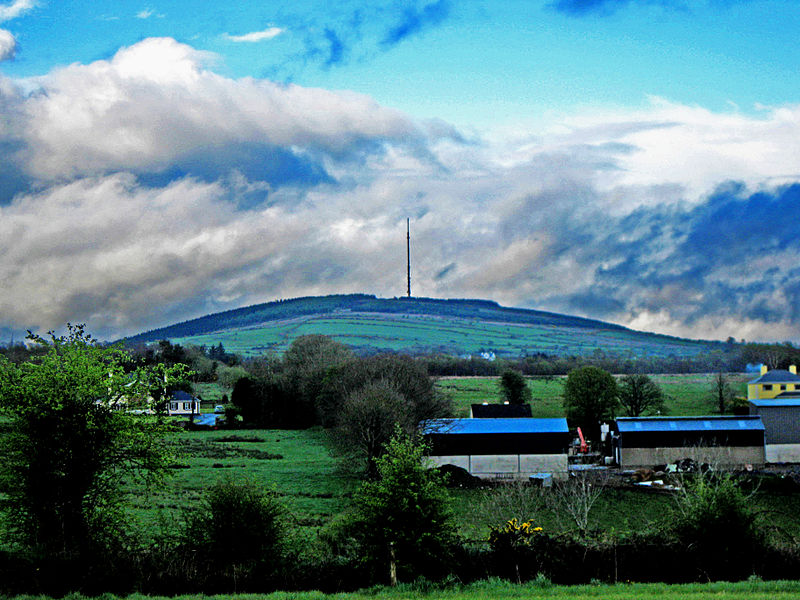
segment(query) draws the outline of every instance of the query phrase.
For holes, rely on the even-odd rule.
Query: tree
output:
[[[117,399],[136,393],[137,379],[125,375],[122,365],[129,359],[119,347],[103,347],[79,326],[68,325],[68,334],[60,338],[50,333],[50,341],[31,335],[32,340],[46,348],[45,354],[34,361],[13,365],[0,359],[0,407],[10,421],[10,429],[2,438],[4,455],[0,488],[6,494],[11,532],[16,542],[37,554],[56,559],[74,559],[110,547],[118,533],[124,530],[121,512],[121,482],[139,479],[151,484],[166,474],[169,456],[162,441],[165,427],[160,419],[146,419],[110,409]]]
[[[522,405],[528,403],[531,399],[531,392],[527,385],[526,379],[520,372],[513,369],[506,369],[501,375],[499,385],[501,394],[506,402],[513,405]]]
[[[571,370],[567,377],[564,389],[564,403],[568,419],[576,426],[580,426],[584,434],[591,439],[599,439],[599,426],[602,420],[613,419],[618,402],[618,391],[616,381],[608,372],[593,366],[589,366]]]
[[[396,426],[400,426],[403,431],[410,431],[417,424],[409,422],[408,412],[404,410],[404,398],[391,383],[383,381],[369,384],[351,393],[342,406],[338,425],[334,433],[339,446],[357,463],[362,463],[367,478],[374,479],[377,475],[377,466],[376,461],[391,438]]]
[[[286,510],[275,495],[253,480],[247,479],[235,480],[229,477],[219,480],[206,491],[198,507],[185,513],[184,538],[186,544],[201,562],[201,568],[208,573],[222,572],[229,577],[250,576],[256,571],[275,571],[286,548],[287,530],[285,524]]]
[[[399,579],[440,575],[457,540],[456,527],[449,505],[449,498],[441,476],[437,471],[427,469],[423,463],[425,447],[397,428],[386,447],[386,452],[376,461],[379,479],[364,483],[354,498],[355,510],[351,525],[353,533],[361,548],[361,555],[367,563],[394,583]]]
[[[317,417],[315,405],[324,377],[329,370],[353,358],[353,354],[348,347],[326,336],[314,334],[301,336],[294,340],[284,355],[284,359],[286,382],[294,396],[297,404],[297,415],[305,417],[299,426],[311,426],[317,422]]]
[[[619,401],[628,417],[638,417],[647,412],[655,412],[662,413],[665,409],[665,396],[661,389],[655,384],[649,376],[641,374],[623,376],[619,385]]]
[[[733,402],[735,395],[726,375],[722,371],[714,375],[710,392],[710,398],[721,415],[724,415],[727,407]]]

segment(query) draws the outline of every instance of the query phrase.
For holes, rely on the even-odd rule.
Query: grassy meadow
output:
[[[688,374],[686,375],[651,375],[652,380],[669,396],[666,404],[669,416],[692,416],[712,414],[717,410],[710,399],[714,374]],[[449,394],[453,400],[457,416],[468,417],[471,403],[496,402],[501,400],[497,377],[455,377],[437,379],[437,388]],[[531,403],[533,416],[539,418],[564,417],[563,402],[563,387],[566,377],[562,376],[552,377],[532,377],[527,380],[533,399]],[[751,374],[730,374],[729,380],[737,396],[746,396],[746,382],[755,377]]]
[[[443,587],[401,584],[394,588],[380,587],[349,593],[325,594],[316,591],[302,592],[278,592],[267,594],[231,594],[208,596],[194,594],[170,597],[171,600],[365,600],[379,598],[390,600],[420,599],[425,600],[484,600],[489,597],[495,599],[546,600],[556,599],[575,600],[638,600],[644,598],[657,598],[664,600],[757,600],[790,599],[800,597],[800,581],[747,581],[735,583],[679,584],[629,584],[625,583],[570,586],[555,586],[543,580],[520,584],[514,584],[499,580],[490,580],[463,586]],[[123,598],[127,600],[168,600],[163,596],[146,596],[135,594]],[[48,600],[43,595],[16,596],[14,600]],[[64,598],[70,600],[86,600],[86,596],[71,594]],[[122,598],[106,593],[102,598],[109,600]]]
[[[357,474],[345,469],[326,443],[326,432],[320,429],[303,430],[260,430],[175,432],[170,440],[176,455],[171,476],[163,489],[150,494],[140,489],[129,489],[133,515],[155,531],[161,523],[171,524],[180,519],[181,512],[195,505],[209,485],[221,477],[252,477],[278,492],[289,510],[297,530],[310,537],[344,510],[359,482]],[[594,527],[602,531],[638,531],[666,515],[673,502],[670,496],[615,486],[602,495],[593,513]],[[454,508],[464,536],[474,540],[486,539],[490,526],[499,524],[511,516],[514,507],[498,508],[491,489],[453,489]],[[668,404],[671,415],[708,415],[713,410],[708,397],[713,375],[660,375],[653,377],[671,398]],[[497,378],[444,378],[437,381],[438,388],[452,395],[458,415],[467,416],[471,402],[498,401]],[[761,493],[755,500],[774,524],[788,531],[800,531],[800,497],[789,494]],[[534,417],[563,417],[562,396],[564,377],[529,379]],[[563,531],[571,527],[550,511],[538,508],[535,517],[547,531]],[[744,393],[745,374],[735,377],[737,393]],[[204,393],[222,395],[230,390],[208,388]]]
[[[322,334],[355,348],[368,348],[373,351],[442,352],[453,355],[475,355],[485,351],[495,352],[498,356],[517,357],[537,352],[555,355],[589,355],[599,350],[624,356],[693,356],[708,349],[706,343],[601,326],[592,327],[542,323],[513,323],[448,316],[344,312],[310,315],[244,327],[233,327],[196,335],[170,336],[171,342],[186,345],[215,345],[222,342],[227,351],[244,356],[257,356],[267,352],[283,353],[297,337],[308,334]]]

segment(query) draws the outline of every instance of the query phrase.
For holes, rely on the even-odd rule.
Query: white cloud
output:
[[[445,297],[486,297],[500,302],[610,319],[620,323],[695,337],[800,338],[800,318],[793,317],[794,297],[774,292],[793,279],[800,252],[792,245],[766,247],[748,264],[731,263],[725,253],[707,260],[684,247],[692,228],[709,227],[692,210],[708,206],[708,194],[727,179],[741,180],[756,190],[789,179],[800,157],[800,106],[773,107],[757,114],[721,113],[654,100],[648,108],[575,114],[555,120],[547,127],[506,138],[461,143],[448,125],[420,123],[361,94],[300,87],[251,78],[232,80],[212,71],[214,57],[170,39],[150,39],[121,50],[111,59],[66,67],[25,83],[0,78],[0,138],[38,192],[23,192],[0,210],[0,278],[7,292],[0,296],[0,326],[53,328],[68,321],[86,321],[97,334],[131,333],[225,308],[296,295],[355,292],[394,296],[405,292],[405,217],[412,217],[414,294]],[[320,166],[337,181],[285,186],[268,168],[273,159],[281,172],[291,157]],[[203,162],[229,166],[213,173],[201,164],[193,178],[184,171]],[[762,305],[775,308],[783,317],[756,316]],[[247,211],[237,209],[253,194],[259,198]],[[703,273],[694,279],[684,273],[694,268]],[[149,176],[174,174],[153,184]],[[246,175],[245,160],[256,167]]]
[[[0,22],[11,20],[18,17],[32,9],[36,6],[35,0],[14,0],[9,4],[0,5]]]
[[[252,43],[272,39],[285,32],[285,29],[277,27],[270,27],[264,30],[249,33],[241,35],[235,35],[225,34],[225,38],[234,42],[248,42]]]
[[[7,60],[13,59],[15,55],[17,45],[16,40],[11,32],[0,28],[0,62]]]
[[[381,107],[369,97],[349,92],[334,92],[247,78],[239,80],[226,79],[204,68],[211,56],[167,38],[155,38],[121,50],[110,60],[62,68],[32,82],[40,91],[20,100],[23,122],[17,122],[18,134],[28,142],[28,154],[22,162],[33,176],[47,180],[121,170],[161,170],[199,151],[224,153],[227,144],[265,144],[300,150],[319,151],[335,156],[355,151],[362,144],[380,138],[397,140],[423,138],[424,132],[412,120],[395,110]]]

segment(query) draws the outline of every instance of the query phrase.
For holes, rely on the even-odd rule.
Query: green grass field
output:
[[[713,414],[716,410],[709,398],[714,374],[691,374],[689,375],[652,375],[651,377],[669,397],[666,404],[670,416],[692,416]],[[436,384],[439,389],[450,394],[453,400],[457,416],[468,417],[471,403],[492,402],[501,401],[497,377],[457,377],[438,379]],[[527,380],[533,399],[531,403],[533,416],[539,418],[564,417],[563,402],[563,387],[566,377],[531,377]],[[754,376],[745,374],[733,374],[728,378],[737,395],[746,396],[746,382]]]
[[[657,598],[664,600],[755,600],[789,599],[800,597],[800,581],[749,581],[733,583],[686,584],[678,585],[654,584],[634,584],[557,586],[541,581],[524,584],[512,584],[498,579],[467,585],[428,589],[420,585],[400,585],[395,588],[374,588],[352,593],[324,594],[320,592],[277,592],[269,594],[253,594],[241,595],[229,594],[216,596],[192,595],[173,596],[172,600],[363,600],[379,598],[402,600],[416,598],[426,600],[474,600],[499,599],[542,600],[549,599],[586,600],[604,599],[613,600],[637,600],[643,598]],[[168,600],[162,596],[144,596],[136,594],[124,597],[128,600]],[[49,600],[44,596],[25,595],[13,597],[17,600]],[[64,599],[73,600],[84,600],[86,596],[71,594]],[[116,600],[117,596],[105,593],[104,600]]]
[[[226,329],[206,334],[171,338],[173,343],[213,346],[221,342],[227,350],[244,356],[257,356],[269,351],[283,353],[296,337],[307,334],[324,334],[353,347],[382,351],[443,352],[454,355],[476,355],[483,351],[493,351],[499,356],[516,357],[535,352],[557,355],[573,354],[590,355],[596,350],[634,356],[693,356],[708,348],[702,343],[620,329],[597,327],[572,327],[563,325],[508,323],[451,317],[395,314],[363,314],[343,312],[319,315],[312,315],[243,328]]]
[[[132,514],[150,528],[157,528],[161,522],[169,524],[179,519],[182,511],[196,505],[206,488],[222,476],[252,477],[273,489],[282,497],[299,529],[311,535],[344,510],[359,482],[356,476],[341,467],[339,460],[330,453],[324,430],[313,429],[302,431],[263,430],[179,432],[172,435],[173,448],[178,455],[166,488],[150,494],[131,488]],[[594,527],[604,531],[637,531],[666,514],[673,503],[669,496],[628,489],[609,489],[601,498],[593,514]],[[668,404],[671,415],[698,415],[711,413],[713,409],[708,399],[712,375],[660,375],[652,377],[672,397]],[[485,539],[491,525],[502,523],[509,515],[486,508],[491,490],[453,490],[454,506],[464,534],[471,539]],[[437,387],[452,395],[458,416],[467,416],[471,402],[498,401],[497,378],[444,378],[437,381]],[[563,417],[562,397],[564,377],[529,379],[534,417]],[[761,509],[775,523],[788,530],[797,531],[800,526],[800,497],[760,493],[757,500]],[[542,526],[554,533],[567,527],[547,510],[540,510],[535,516]],[[738,393],[743,393],[746,375],[735,376]],[[214,393],[221,394],[227,390],[217,389]]]

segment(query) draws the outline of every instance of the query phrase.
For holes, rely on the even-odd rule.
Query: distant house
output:
[[[529,404],[518,405],[507,403],[490,403],[486,402],[484,403],[471,405],[470,414],[470,418],[530,418],[532,415],[531,408]]]
[[[172,416],[195,415],[200,413],[200,400],[185,391],[178,390],[171,393],[167,402],[167,411],[168,415]]]
[[[796,366],[792,364],[788,370],[776,369],[769,371],[765,365],[762,365],[759,377],[753,380],[748,383],[748,400],[754,400],[778,398],[800,398],[800,376],[798,376]]]
[[[698,417],[655,417],[617,418],[616,423],[616,434],[614,440],[615,459],[622,469],[649,467],[671,463],[688,458],[700,463],[708,463],[719,466],[740,468],[746,465],[762,465],[766,462],[765,451],[765,428],[759,416],[702,416]]]
[[[565,418],[536,419],[530,418],[476,418],[472,419],[434,419],[422,423],[422,433],[431,446],[430,458],[434,466],[453,465],[460,467],[477,477],[503,479],[526,479],[538,474],[549,473],[556,478],[566,477],[568,470],[567,451],[571,438]]]
[[[765,452],[767,462],[776,463],[800,463],[800,398],[777,397],[773,399],[754,399],[749,401],[749,408],[750,414],[759,416],[764,424],[765,432]]]

